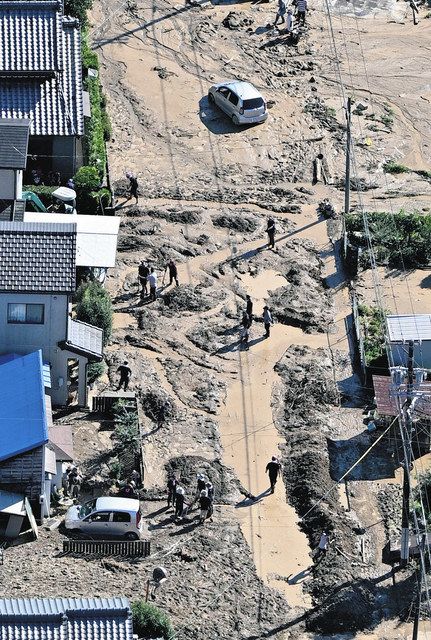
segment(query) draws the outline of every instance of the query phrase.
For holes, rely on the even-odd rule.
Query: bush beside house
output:
[[[100,283],[96,281],[81,284],[76,293],[76,299],[77,303],[76,310],[76,315],[77,319],[103,329],[103,344],[106,345],[111,335],[113,314],[111,300],[107,292]]]
[[[154,605],[141,600],[135,602],[131,604],[134,631],[140,639],[157,638],[161,638],[168,640],[174,636],[174,631],[171,622],[166,614]]]

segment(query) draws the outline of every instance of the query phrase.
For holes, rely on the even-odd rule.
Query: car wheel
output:
[[[139,538],[138,534],[137,534],[133,532],[129,532],[125,534],[125,539],[128,540],[132,541],[133,540],[138,540]]]
[[[212,93],[208,93],[208,100],[210,103],[214,103],[215,102],[214,97]]]
[[[238,125],[240,124],[237,116],[234,114],[232,117],[232,121],[234,125]]]

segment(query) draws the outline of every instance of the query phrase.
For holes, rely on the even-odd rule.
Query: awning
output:
[[[49,442],[55,453],[57,461],[72,461],[74,457],[72,428],[71,425],[63,424],[56,424],[49,427]]]
[[[0,490],[0,512],[14,515],[18,515],[23,517],[26,515],[25,504],[25,496]]]
[[[69,318],[68,323],[67,339],[58,344],[61,348],[83,356],[93,360],[102,360],[103,354],[103,330],[99,328],[89,324]]]

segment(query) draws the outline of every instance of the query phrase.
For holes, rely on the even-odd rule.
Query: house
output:
[[[23,172],[26,167],[30,125],[30,119],[12,119],[0,118],[0,220],[23,220],[25,202],[22,197]]]
[[[9,599],[4,598],[0,599],[0,638],[10,640],[88,640],[133,640],[133,633],[131,609],[129,601],[123,597],[99,598],[71,598],[49,598],[39,599],[31,598]]]
[[[408,344],[410,340],[414,340],[414,367],[431,369],[431,314],[412,314],[410,315],[388,315],[386,319],[387,330],[387,334],[393,362],[393,366],[407,366],[408,356]]]
[[[50,171],[59,172],[63,178],[70,178],[82,164],[82,138],[84,131],[81,49],[79,22],[75,19],[62,15],[62,0],[45,0],[18,2],[11,0],[0,0],[0,113],[0,117],[9,119],[24,118],[31,120],[29,147],[29,154],[32,158],[27,168],[27,177],[32,169],[47,175]]]
[[[77,225],[76,266],[90,269],[95,277],[103,281],[107,268],[115,267],[118,235],[121,218],[113,216],[77,215],[71,217],[61,213],[25,212],[24,217],[25,222],[61,223],[72,222]]]
[[[2,402],[0,406],[0,492],[6,492],[11,495],[0,495],[0,521],[4,529],[8,529],[8,515],[24,517],[26,509],[24,501],[28,500],[36,519],[41,520],[44,516],[49,515],[52,477],[57,473],[55,451],[49,446],[49,429],[52,422],[51,405],[46,386],[46,377],[42,360],[42,352],[39,350],[24,356],[9,354],[0,357],[0,387],[2,391]]]
[[[85,407],[87,400],[87,365],[89,361],[100,361],[102,357],[102,330],[98,328],[71,318],[72,307],[71,297],[76,287],[76,224],[45,224],[18,222],[0,222],[0,354],[15,352],[23,355],[41,348],[44,362],[49,363],[52,383],[49,393],[54,405],[66,405],[76,397],[77,404]]]

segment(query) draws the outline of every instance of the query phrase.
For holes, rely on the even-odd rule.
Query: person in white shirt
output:
[[[150,287],[150,300],[154,301],[156,300],[157,280],[157,275],[154,268],[153,268],[149,276],[148,277],[148,283]]]
[[[329,543],[329,536],[325,531],[323,532],[322,532],[315,557],[315,562],[320,556],[324,556],[326,555]]]
[[[286,25],[286,29],[288,33],[291,33],[293,30],[293,22],[294,24],[293,14],[291,9],[289,9],[287,13]]]

